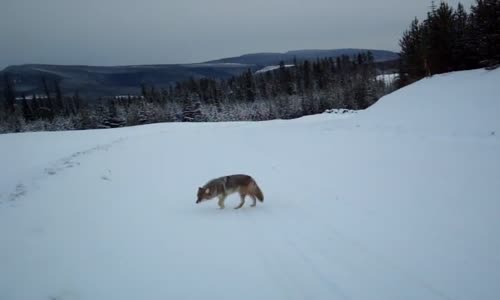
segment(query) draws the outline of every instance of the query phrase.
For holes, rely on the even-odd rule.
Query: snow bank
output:
[[[423,79],[411,85],[396,91],[382,98],[375,104],[360,115],[359,123],[376,129],[387,128],[395,129],[401,132],[418,132],[435,135],[470,136],[487,136],[500,134],[500,94],[499,90],[500,76],[500,70],[488,71],[480,69],[471,71],[454,72]]]

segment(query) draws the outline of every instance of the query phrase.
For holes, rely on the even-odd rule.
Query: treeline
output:
[[[289,65],[282,63],[274,70],[254,73],[250,70],[227,80],[217,80],[208,78],[196,79],[176,83],[167,89],[160,89],[145,84],[141,86],[142,95],[115,98],[83,99],[77,94],[70,97],[64,96],[57,81],[49,83],[42,79],[45,96],[16,99],[15,83],[12,77],[5,75],[4,82],[4,104],[0,110],[0,128],[1,132],[107,128],[162,122],[230,121],[284,119],[294,118],[323,112],[328,109],[340,108],[351,109],[365,109],[394,88],[376,77],[376,67],[372,54],[367,52],[352,57],[346,56],[299,62]]]
[[[483,67],[494,68],[500,63],[500,0],[476,0],[467,13],[462,4],[458,4],[458,8],[454,9],[445,2],[441,2],[437,8],[433,1],[431,9],[426,18],[421,22],[416,18],[412,21],[410,27],[404,33],[400,41],[401,52],[400,71],[400,86],[407,85],[426,76],[453,71],[465,70]]]

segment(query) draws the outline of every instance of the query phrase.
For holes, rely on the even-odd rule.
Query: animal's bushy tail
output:
[[[264,202],[264,196],[261,190],[255,181],[255,180],[253,181],[254,191],[255,195],[260,202]]]

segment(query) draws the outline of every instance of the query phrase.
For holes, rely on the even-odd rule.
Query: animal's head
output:
[[[199,187],[198,190],[197,195],[197,199],[196,203],[199,203],[203,201],[211,199],[211,193],[210,188],[205,188]]]

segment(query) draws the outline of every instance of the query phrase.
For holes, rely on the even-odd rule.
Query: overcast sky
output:
[[[280,52],[299,49],[327,49],[359,47],[377,49],[398,50],[398,39],[414,17],[423,19],[432,1],[415,0],[202,0],[0,0],[0,70],[8,65],[29,63],[107,65],[178,63],[197,62],[255,52]],[[463,4],[468,9],[474,0],[463,0]],[[447,1],[455,8],[459,1]]]

